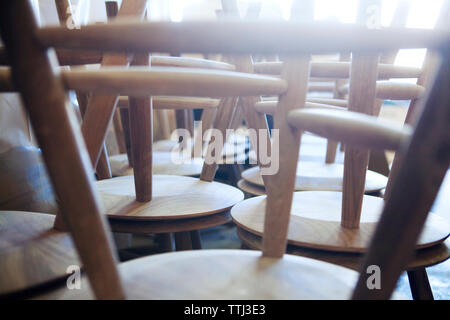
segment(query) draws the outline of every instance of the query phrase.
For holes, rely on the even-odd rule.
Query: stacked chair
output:
[[[207,98],[177,97],[153,97],[153,108],[158,111],[173,110],[176,117],[176,129],[181,129],[187,131],[190,137],[183,136],[181,143],[178,135],[179,131],[174,131],[175,135],[169,139],[164,139],[156,141],[153,146],[153,171],[157,174],[177,175],[199,177],[201,173],[204,162],[202,158],[206,155],[203,140],[209,141],[208,130],[214,127],[221,127],[224,120],[219,117],[214,124],[218,109],[222,109],[225,103],[230,102]],[[129,103],[127,97],[121,97],[117,105],[122,109],[120,115],[121,124],[114,120],[115,132],[119,140],[124,140],[126,147],[126,153],[114,155],[110,159],[113,176],[120,176],[133,175],[133,160],[130,154],[131,150],[129,117],[128,113]],[[151,56],[151,66],[158,66],[188,68],[196,68],[234,71],[234,66],[228,63],[205,59],[168,56]],[[245,148],[246,138],[241,135],[234,135],[227,140],[223,149],[223,157],[216,162],[220,165],[232,165],[242,163],[246,160]],[[163,131],[171,132],[168,119],[163,119],[169,115],[165,113],[159,113],[156,120]],[[194,109],[202,109],[201,127],[194,127],[192,115]],[[112,18],[117,15],[117,3],[110,0],[107,4],[107,11],[108,17]],[[193,151],[184,152],[186,148]],[[118,131],[117,126],[123,126]]]
[[[400,274],[420,257],[421,251],[445,247],[449,227],[428,213],[449,165],[448,142],[450,37],[449,33],[424,30],[368,30],[362,27],[345,25],[315,25],[229,21],[211,22],[143,22],[138,19],[117,21],[102,25],[91,25],[72,30],[62,27],[38,28],[29,1],[4,1],[0,6],[0,29],[9,67],[0,71],[1,91],[19,91],[28,112],[58,200],[59,210],[56,217],[27,212],[0,212],[2,293],[31,298],[56,299],[89,298],[110,299],[387,299],[391,297]],[[154,175],[152,171],[152,96],[180,96],[217,98],[227,101],[242,100],[241,104],[225,103],[217,112],[220,119],[231,119],[237,105],[241,107],[248,127],[266,130],[265,116],[255,108],[261,95],[280,96],[274,111],[274,128],[279,130],[280,170],[263,177],[267,195],[243,201],[240,190],[211,181],[217,168],[217,161],[205,161],[200,178]],[[376,93],[379,53],[394,49],[429,47],[440,55],[441,61],[418,123],[401,129],[393,128],[370,115]],[[262,222],[261,252],[254,250],[192,250],[155,255],[117,264],[109,230],[131,233],[185,232],[227,221],[231,206],[234,220],[243,227],[242,218],[253,215],[249,222]],[[301,134],[306,131],[345,143],[346,147],[343,192],[294,192]],[[348,110],[340,110],[328,105],[307,108],[307,86],[311,68],[310,53],[352,52]],[[119,95],[128,96],[131,150],[135,175],[95,181],[93,172],[102,153],[106,132],[114,114]],[[369,149],[396,150],[402,163],[392,175],[386,201],[364,197],[364,181]],[[150,52],[220,54],[233,55],[236,71],[148,66]],[[285,253],[294,228],[300,227],[300,236],[317,235],[320,243],[313,242],[318,238],[299,241],[322,249],[358,252],[358,272],[333,263]],[[250,54],[282,54],[281,77],[254,75]],[[100,70],[59,70],[56,56],[61,62],[64,54],[80,57],[99,53],[102,65]],[[67,100],[67,90],[90,94],[81,127]],[[60,280],[67,265],[82,265],[85,271],[80,290],[70,290]],[[144,16],[146,1],[124,0],[118,16]],[[367,286],[368,272],[375,264],[382,272],[380,289],[372,290]],[[312,210],[300,221],[296,218],[298,198],[308,197]],[[216,159],[223,153],[210,141],[206,155]],[[54,255],[76,252],[78,256],[50,261]],[[369,219],[365,222],[363,201],[371,204]],[[251,138],[255,148],[271,141]],[[226,12],[238,12],[230,2],[223,5]],[[339,213],[342,196],[342,223],[332,214]],[[228,120],[218,130],[222,132],[231,124]],[[329,232],[323,237],[322,229]]]
[[[315,190],[342,191],[343,163],[344,153],[337,151],[337,142],[330,139],[323,140],[308,133],[302,136],[299,158],[304,169],[298,172],[296,184],[296,190]],[[377,97],[374,101],[373,115],[378,115],[380,111],[382,102],[386,99],[397,100],[418,100],[423,94],[424,90],[423,86],[416,86],[405,83],[392,82],[385,79],[417,78],[422,72],[419,68],[392,66],[396,55],[390,52],[380,57],[382,65],[380,65],[379,81],[377,91]],[[332,97],[317,97],[308,95],[308,102],[332,105],[343,108],[347,108],[348,102],[346,98],[348,91],[348,80],[350,65],[348,61],[351,56],[347,53],[340,53],[340,61],[312,60],[311,79],[335,80],[336,85],[329,90]],[[383,151],[373,151],[369,159],[369,169],[366,174],[365,193],[375,195],[383,191],[387,184],[389,171]],[[239,181],[238,185],[248,196],[261,195],[265,194],[264,185],[259,168],[255,167],[242,172],[243,179]],[[407,0],[398,3],[392,22],[392,26],[397,27],[404,26],[410,4]],[[255,63],[254,68],[256,73],[279,75],[281,62],[265,62],[261,63]],[[261,103],[257,109],[264,113],[268,112],[272,114],[277,101]],[[303,5],[310,2],[294,1],[291,14],[291,19],[297,17],[300,9],[305,9]],[[363,7],[366,1],[360,1],[360,7],[361,16],[359,20],[363,23],[366,12]],[[315,85],[310,82],[307,91],[317,90]],[[255,162],[257,156],[255,152],[251,151],[249,157]],[[314,13],[306,11],[309,18]],[[310,3],[306,8],[314,8]],[[305,10],[303,10],[302,16],[305,16]]]

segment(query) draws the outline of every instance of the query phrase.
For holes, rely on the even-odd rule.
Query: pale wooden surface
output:
[[[254,107],[259,113],[268,114],[272,115],[275,114],[278,102],[276,101],[260,101],[262,102],[257,102]],[[338,106],[312,102],[307,101],[304,106],[304,108],[312,109],[337,110],[345,110],[345,108]]]
[[[300,191],[310,190],[325,191],[342,191],[343,176],[344,168],[343,164],[335,163],[328,164],[321,162],[300,161],[297,166],[295,186],[295,190]],[[387,177],[373,171],[367,170],[366,175],[365,192],[375,192],[385,188],[387,184]],[[253,167],[242,172],[242,178],[249,182],[258,186],[264,186],[259,167]]]
[[[123,95],[142,96],[156,95],[161,96],[219,97],[233,96],[242,96],[268,94],[280,94],[286,90],[287,83],[279,78],[220,70],[167,67],[152,67],[151,69],[143,67],[133,67],[128,69],[109,67],[103,67],[97,70],[75,69],[61,72],[65,84],[68,89],[85,92],[95,92],[101,94],[113,94],[119,92]]]
[[[310,77],[327,78],[333,78],[344,79],[349,77],[350,73],[350,62],[342,61],[312,61]],[[391,64],[383,64],[381,62],[378,66],[378,79],[399,78],[417,78],[422,72],[421,68],[404,66],[399,66]],[[276,75],[280,75],[283,62],[259,62],[254,64],[255,73]]]
[[[209,215],[191,218],[181,219],[157,220],[136,220],[114,219],[110,219],[109,221],[111,228],[114,232],[138,234],[142,234],[146,235],[151,234],[156,234],[178,232],[194,231],[226,224],[231,222],[231,217],[228,209],[227,211]]]
[[[237,184],[237,187],[246,193],[247,193],[253,196],[261,196],[266,194],[266,192],[265,188],[251,183],[247,181],[244,179],[240,179]]]
[[[181,219],[208,215],[228,210],[239,201],[243,200],[243,193],[238,189],[231,186],[215,182],[205,182],[195,178],[169,175],[153,175],[153,197],[151,202],[147,203],[137,203],[135,197],[134,184],[134,180],[132,176],[119,177],[96,182],[96,186],[107,215],[111,218],[117,219],[140,220]]]
[[[47,214],[17,211],[0,211],[0,296],[8,293],[12,293],[38,286],[67,276],[66,270],[68,266],[73,265],[81,266],[76,250],[68,233],[55,230],[53,227],[55,216]]]
[[[363,201],[360,228],[356,229],[343,228],[340,224],[341,216],[342,196],[341,192],[315,191],[294,192],[294,199],[292,207],[288,236],[288,243],[295,245],[309,248],[348,252],[363,252],[367,249],[381,213],[384,200],[377,197],[365,195]],[[239,227],[261,236],[263,230],[266,201],[266,196],[260,196],[243,201],[234,206],[231,211],[233,220]],[[449,235],[450,225],[442,218],[431,213],[416,248],[425,248],[441,242]]]
[[[151,65],[154,66],[178,67],[195,68],[205,69],[228,70],[233,70],[236,68],[232,65],[224,62],[197,58],[187,57],[162,56],[151,56]]]
[[[425,92],[425,88],[423,86],[414,84],[413,83],[403,82],[381,81],[377,81],[376,88],[376,98],[386,100],[413,100],[424,96]],[[347,85],[339,89],[340,93],[345,95],[348,91],[348,85]]]
[[[59,212],[58,218],[70,231],[79,255],[98,298],[121,299],[124,295],[116,266],[116,256],[113,250],[111,235],[107,233],[106,219],[101,215],[101,207],[94,189],[93,172],[86,146],[79,128],[79,124],[72,108],[68,103],[67,96],[60,78],[56,76],[55,59],[35,41],[34,35],[38,27],[31,4],[27,1],[1,2],[0,19],[0,34],[10,56],[14,82],[20,90],[22,100],[29,115],[32,126],[43,155],[53,187],[58,196]],[[104,143],[98,144],[98,151]],[[91,249],[94,242],[95,250]]]
[[[195,109],[216,108],[219,103],[218,99],[203,98],[193,97],[181,97],[159,96],[152,96],[153,109],[157,110],[160,109]],[[129,104],[128,97],[124,96],[120,96],[118,103],[118,107],[125,108],[129,108]]]
[[[130,261],[119,265],[120,270],[129,299],[252,299],[348,299],[357,280],[357,273],[349,269],[307,258],[286,255],[281,259],[262,257],[260,252],[244,250],[203,250],[162,254]],[[40,299],[79,299],[92,298],[87,282],[85,278],[81,285],[84,290],[73,290],[61,289],[36,298]]]
[[[287,252],[289,254],[296,255],[319,260],[339,265],[356,271],[360,271],[360,266],[362,262],[363,255],[359,253],[342,252],[338,252],[305,248],[293,245],[288,245]],[[450,257],[450,239],[448,239],[440,244],[423,249],[416,250],[414,259],[407,265],[406,270],[412,270],[432,266],[445,261]],[[237,229],[237,233],[241,241],[250,249],[260,250],[262,245],[261,237],[238,227]]]
[[[365,148],[361,148],[351,145],[346,145],[345,151],[342,196],[342,215],[341,222],[342,226],[349,228],[359,228],[361,209],[365,188],[365,183],[369,160],[369,149]],[[379,54],[375,53],[361,53],[359,52],[352,55],[351,73],[349,84],[348,110],[354,112],[373,115],[375,106],[376,96],[376,82],[378,71],[378,66]]]
[[[107,131],[114,114],[118,98],[118,91],[111,95],[103,95],[96,93],[91,94],[85,116],[84,115],[82,126],[82,131],[91,160],[95,167],[100,154],[101,146],[105,140]],[[146,11],[147,0],[136,0],[132,1],[124,1],[122,4],[118,13],[118,17],[128,17],[132,16],[138,18],[137,20],[142,19]],[[110,53],[106,53],[102,56],[101,67],[116,66],[128,66],[134,55],[128,55],[122,52],[118,54]]]
[[[129,108],[130,141],[133,166],[136,196],[136,200],[140,202],[147,202],[152,200],[152,164],[153,160],[152,153],[153,129],[153,121],[152,98],[148,96],[146,97],[138,97],[130,96],[129,98],[130,110]],[[135,66],[150,67],[149,54],[136,54],[133,61],[131,62],[131,66]]]
[[[325,110],[312,109],[308,110],[295,110],[289,113],[288,120],[291,125],[299,129],[309,131],[327,138],[334,138],[340,141],[353,145],[368,148],[387,150],[396,150],[410,139],[412,131],[411,127],[406,125],[402,128],[398,128],[388,121],[380,120],[376,117],[354,112],[335,110]]]
[[[126,48],[130,52],[156,52],[213,53],[233,54],[270,53],[277,54],[323,52],[322,53],[357,50],[378,52],[391,49],[428,48],[441,48],[445,46],[448,39],[448,33],[434,30],[386,28],[380,29],[369,29],[354,25],[334,23],[327,23],[319,25],[290,22],[277,22],[273,21],[269,24],[262,21],[230,21],[210,22],[190,21],[176,22],[139,22],[134,19],[116,19],[116,21],[107,25],[100,24],[84,26],[76,30],[63,29],[51,26],[42,28],[36,32],[36,39],[41,45],[68,48],[102,50],[121,52]]]

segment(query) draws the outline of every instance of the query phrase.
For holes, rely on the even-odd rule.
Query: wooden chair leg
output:
[[[122,123],[119,110],[116,110],[113,117],[113,126],[118,147],[119,153],[126,153],[126,147]]]
[[[12,75],[19,90],[39,144],[54,188],[58,196],[59,213],[70,231],[79,256],[89,279],[90,284],[96,297],[100,299],[120,299],[125,297],[116,264],[117,258],[113,250],[112,239],[95,190],[92,167],[88,160],[88,155],[73,109],[67,105],[66,94],[62,83],[55,75],[55,70],[46,52],[38,43],[34,35],[38,27],[29,1],[9,1],[0,3],[0,34],[10,60]]]
[[[176,251],[192,250],[192,244],[190,232],[178,232],[174,233]]]
[[[427,273],[425,268],[420,268],[420,269],[409,271],[407,273],[410,286],[412,295],[414,300],[434,300],[432,290],[428,278]]]
[[[338,146],[338,142],[333,140],[327,140],[327,144],[326,157],[325,163],[329,164],[335,162],[336,155]]]
[[[99,180],[108,179],[112,178],[112,175],[110,165],[108,158],[108,154],[107,149],[105,144],[104,143],[103,148],[103,149],[96,168],[97,175]]]
[[[390,171],[388,162],[384,151],[377,151],[375,150],[370,152],[369,162],[368,167],[369,170],[380,173],[381,174],[387,176],[389,176]]]
[[[128,109],[122,109],[124,108],[120,109],[120,116],[122,124],[123,131],[126,149],[127,156],[129,163],[129,167],[134,167],[133,158],[131,152],[131,145],[130,130],[130,126],[129,113]]]
[[[364,194],[366,174],[369,158],[369,150],[352,147],[346,147],[344,162],[343,192],[342,199],[342,211],[341,226],[345,228],[359,228],[360,218]],[[349,110],[366,114],[373,114],[374,101],[376,96],[376,82],[378,70],[378,56],[375,54],[366,54],[358,53],[353,56],[350,81]]]
[[[131,149],[134,166],[134,175],[136,195],[137,202],[149,202],[152,198],[152,143],[153,139],[152,118],[152,102],[151,97],[129,97],[130,108],[129,110]],[[135,56],[135,59],[131,65],[148,66],[150,62],[148,54],[140,54]]]
[[[195,231],[190,231],[190,235],[192,244],[192,249],[197,250],[203,249],[202,248],[200,232],[197,230],[193,230]]]
[[[215,120],[214,128],[221,132],[224,139],[223,143],[225,143],[226,131],[230,126],[236,106],[237,102],[237,98],[233,97],[224,99],[220,104],[217,110],[217,114]],[[218,165],[215,161],[210,164],[206,163],[204,164],[200,178],[201,180],[209,182],[213,181]],[[221,155],[223,150],[223,144],[220,149],[212,149],[209,147],[213,144],[209,144],[207,149],[207,153],[206,158],[212,156],[212,151],[214,150],[215,153],[213,157],[217,157],[217,154]]]

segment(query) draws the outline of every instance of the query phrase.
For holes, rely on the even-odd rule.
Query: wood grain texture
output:
[[[350,67],[351,63],[346,61],[312,61],[311,66],[311,73],[309,77],[346,79],[350,77]],[[378,65],[379,70],[378,79],[403,78],[416,78],[420,76],[422,68],[392,65],[392,63],[385,62]],[[254,64],[255,73],[263,74],[280,75],[283,62],[258,62]]]
[[[152,101],[151,97],[129,97],[130,136],[132,157],[133,157],[133,163],[135,187],[136,199],[139,202],[149,202],[152,198],[152,159],[153,125],[153,118]],[[148,54],[139,54],[134,57],[132,65],[146,66],[148,67],[150,63]]]
[[[434,84],[429,93],[428,99],[409,146],[404,152],[405,159],[398,171],[394,176],[391,191],[387,199],[383,214],[373,238],[370,250],[363,263],[362,268],[375,263],[387,274],[381,281],[382,290],[378,292],[369,292],[364,285],[366,281],[364,275],[360,278],[352,298],[359,299],[373,298],[378,299],[385,299],[390,296],[405,264],[411,259],[415,244],[420,234],[450,163],[450,155],[448,151],[449,139],[449,101],[448,90],[450,77],[449,72],[450,55],[447,51],[443,56],[443,61],[434,80]],[[397,230],[402,230],[401,234]]]
[[[191,68],[208,69],[223,70],[227,70],[232,71],[236,68],[231,64],[224,62],[217,61],[197,58],[186,57],[152,56],[151,61],[152,66],[178,67]]]
[[[322,162],[298,161],[295,179],[295,190],[300,191],[342,191],[343,185],[343,181],[344,165],[339,163],[327,164]],[[387,177],[372,171],[367,171],[364,192],[371,193],[379,191],[385,188],[387,183]],[[242,172],[242,178],[249,182],[258,186],[264,186],[259,167],[253,167]]]
[[[287,238],[289,244],[310,248],[343,252],[367,252],[369,245],[382,211],[383,199],[377,197],[365,195],[362,207],[360,228],[355,229],[341,228],[341,206],[342,196],[341,192],[319,191],[294,192],[292,208],[290,212],[290,221]],[[248,199],[235,205],[231,211],[233,221],[240,227],[250,232],[262,236],[264,228],[264,214],[267,204],[266,196],[261,196]],[[431,213],[416,248],[427,248],[442,242],[449,236],[450,225],[442,218]]]
[[[162,109],[205,109],[216,108],[219,104],[220,100],[216,99],[196,97],[182,97],[160,96],[152,96],[153,109],[157,110]],[[123,108],[129,108],[129,104],[128,97],[121,96],[118,102],[118,107]]]
[[[282,259],[263,257],[259,252],[244,250],[202,250],[162,254],[134,260],[120,265],[120,269],[123,276],[128,295],[132,299],[258,299],[348,299],[357,277],[357,273],[351,270],[334,265],[306,258],[287,255]],[[64,289],[36,298],[45,299],[81,299],[92,298],[87,281],[82,281],[82,290],[71,290]],[[186,278],[186,272],[191,275]],[[183,282],[183,286],[178,285]]]
[[[280,155],[278,172],[274,175],[270,177],[271,182],[278,187],[268,190],[268,204],[264,210],[266,218],[264,225],[263,252],[263,256],[277,257],[281,257],[286,249],[287,237],[293,193],[295,182],[295,176],[291,174],[296,170],[300,145],[301,132],[293,130],[288,124],[286,116],[292,110],[303,107],[306,99],[308,78],[310,67],[309,63],[310,57],[306,55],[299,57],[286,59],[283,69],[281,77],[289,82],[289,90],[279,98],[279,105],[274,117],[274,128],[279,129],[279,136],[283,138],[279,140],[279,149]]]
[[[249,182],[244,179],[240,179],[237,184],[237,187],[245,193],[247,199],[247,196],[251,197],[252,196],[258,196],[265,195],[266,191],[264,187],[262,186],[256,185]]]
[[[134,179],[130,176],[114,178],[97,182],[96,186],[102,200],[105,211],[109,218],[135,220],[151,220],[174,219],[188,218],[207,215],[229,210],[235,204],[243,199],[243,195],[241,191],[231,186],[215,182],[205,182],[195,178],[169,175],[153,175],[153,196],[151,202],[141,203],[136,201],[134,189]]]
[[[85,116],[83,120],[82,131],[92,163],[95,167],[98,161],[100,155],[101,147],[105,140],[107,131],[114,114],[119,92],[115,91],[112,95],[104,95],[97,93],[92,95],[89,101]],[[123,2],[118,14],[121,17],[133,16],[142,18],[146,9],[147,0],[130,0]],[[102,59],[101,67],[112,66],[127,66],[133,57],[122,53],[120,54],[105,54]]]
[[[343,99],[331,98],[320,98],[308,97],[307,100],[307,102],[318,103],[322,104],[333,105],[347,108],[348,106],[348,101]]]
[[[260,21],[230,21],[206,22],[188,21],[179,23],[167,22],[146,22],[142,23],[131,20],[123,20],[105,25],[100,24],[85,26],[78,30],[69,30],[49,26],[40,29],[36,34],[37,40],[44,46],[114,51],[123,52],[125,47],[128,52],[213,53],[233,54],[272,53],[276,54],[348,51],[374,51],[379,52],[401,48],[405,49],[426,47],[435,48],[441,48],[445,46],[449,36],[447,32],[430,30],[389,28],[377,29],[369,29],[359,26],[334,23],[319,25],[306,25],[302,23],[290,22],[274,22],[268,23]],[[293,37],[298,40],[292,42]]]
[[[341,223],[343,228],[358,228],[363,198],[366,173],[369,156],[369,152],[367,148],[359,148],[348,146],[345,150],[343,186],[342,209],[342,218]],[[352,59],[348,108],[349,111],[357,112],[372,115],[376,93],[376,85],[377,71],[379,56],[376,54],[364,54],[354,53]]]
[[[199,230],[226,224],[231,222],[231,217],[228,211],[218,213],[205,216],[182,219],[158,220],[134,220],[112,219],[108,220],[113,231],[117,232],[149,235],[147,234],[156,234],[178,232]]]
[[[55,230],[53,227],[55,215],[30,212],[14,211],[0,211],[0,284],[0,296],[19,292],[26,289],[36,288],[52,281],[63,279],[68,276],[66,271],[69,266],[74,265],[81,266],[76,250],[68,233]]]
[[[104,67],[98,70],[74,70],[62,73],[67,89],[108,94],[119,92],[124,95],[142,96],[159,95],[207,97],[246,96],[264,94],[280,94],[286,90],[286,82],[281,79],[265,76],[219,70],[160,67],[145,68],[135,67],[127,69],[108,67]],[[98,106],[93,108],[98,110]]]
[[[120,280],[115,266],[116,258],[112,250],[112,243],[105,220],[101,215],[101,207],[94,189],[92,165],[89,163],[87,151],[73,109],[67,105],[66,94],[59,78],[55,77],[55,63],[35,41],[34,32],[38,29],[30,3],[26,1],[1,2],[0,15],[0,31],[11,61],[14,82],[21,94],[25,107],[29,114],[36,138],[41,148],[51,181],[59,200],[61,214],[72,235],[79,255],[92,284],[97,297],[115,299],[124,297]],[[92,250],[92,243],[96,244],[96,250]]]
[[[376,86],[376,98],[384,100],[412,100],[417,99],[423,97],[425,93],[425,89],[423,86],[411,83],[406,82],[402,83],[403,82],[381,81],[377,81]],[[348,86],[344,86],[339,89],[340,93],[344,95],[348,93]]]
[[[286,252],[289,254],[301,256],[339,265],[359,272],[363,258],[363,254],[358,253],[329,251],[306,248],[289,244]],[[414,258],[409,263],[406,267],[406,270],[414,270],[435,265],[443,262],[450,258],[450,240],[448,239],[440,244],[427,248],[416,250]],[[237,233],[240,239],[248,248],[256,250],[261,250],[262,246],[262,237],[247,231],[237,226]]]
[[[312,109],[308,110],[295,110],[290,112],[288,116],[289,124],[299,129],[311,132],[327,138],[333,138],[348,144],[354,146],[370,149],[391,150],[397,150],[410,139],[413,129],[409,126],[405,126],[400,129],[388,121],[380,120],[375,117],[355,112],[336,110]]]
[[[277,101],[261,101],[254,104],[254,109],[260,113],[274,115],[276,111],[278,103]],[[304,108],[309,109],[331,110],[346,110],[345,108],[338,106],[334,105],[330,105],[318,103],[310,102],[306,101],[308,102],[305,102]]]
[[[63,27],[67,27],[74,24],[74,19],[71,4],[69,0],[56,0],[55,2],[58,14],[60,25]],[[97,179],[104,179],[111,178],[111,171],[107,157],[108,157],[108,152],[104,143],[98,163],[96,167]],[[76,91],[76,95],[81,116],[82,118],[85,113],[87,108],[89,95],[85,93],[77,92]]]

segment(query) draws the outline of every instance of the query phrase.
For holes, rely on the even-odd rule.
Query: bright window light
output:
[[[356,0],[342,0],[338,1],[334,0],[315,0],[315,9],[314,16],[315,20],[320,20],[335,21],[345,23],[354,23],[356,20],[357,5],[358,1]]]

